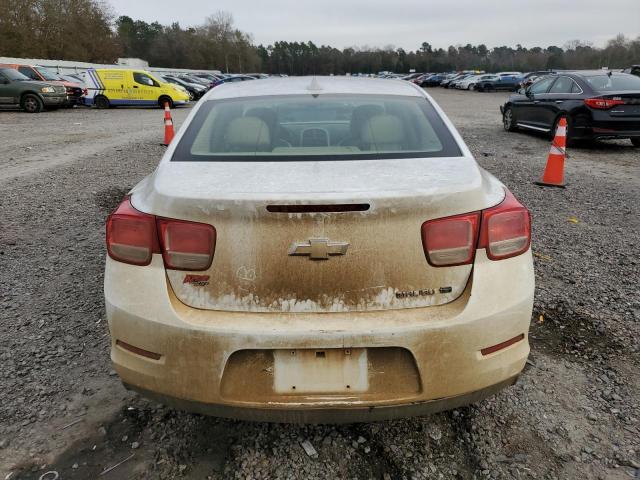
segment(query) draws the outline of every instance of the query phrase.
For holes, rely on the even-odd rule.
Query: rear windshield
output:
[[[618,91],[629,90],[640,91],[640,78],[633,75],[623,74],[612,75],[602,74],[603,75],[586,76],[585,79],[596,91]]]
[[[172,161],[274,161],[378,159],[461,156],[461,152],[444,122],[426,99],[422,97],[367,95],[301,95],[248,97],[206,102],[199,110],[176,149]]]

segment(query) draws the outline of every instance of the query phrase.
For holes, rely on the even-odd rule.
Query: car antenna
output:
[[[323,89],[314,75],[309,85],[307,86],[307,90],[311,92],[315,99]]]

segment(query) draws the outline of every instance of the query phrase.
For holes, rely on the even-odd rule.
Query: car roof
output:
[[[563,70],[565,71],[560,71],[554,72],[559,75],[563,74],[567,74],[581,76],[591,76],[620,75],[629,75],[622,72],[617,71],[605,70]]]
[[[206,99],[218,99],[257,96],[290,95],[303,95],[312,93],[323,94],[368,94],[414,96],[419,97],[424,95],[412,82],[393,82],[383,79],[360,77],[337,77],[322,76],[308,77],[272,77],[256,82],[248,82],[226,83],[213,89],[207,94]]]

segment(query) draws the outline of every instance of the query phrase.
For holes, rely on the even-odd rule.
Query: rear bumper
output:
[[[573,129],[577,138],[635,138],[640,137],[640,117],[613,117],[605,112],[595,112],[593,118],[583,122],[578,118]]]
[[[640,138],[640,125],[636,126],[636,128],[631,130],[626,129],[614,128],[610,127],[616,127],[611,125],[606,127],[593,127],[590,132],[592,137],[597,138]]]
[[[379,421],[432,414],[464,406],[483,400],[516,383],[519,376],[515,376],[497,384],[463,395],[420,402],[388,406],[357,407],[345,408],[311,408],[303,410],[287,410],[267,408],[248,408],[191,401],[168,396],[130,385],[124,384],[125,388],[136,392],[149,399],[173,408],[219,417],[249,421],[310,424],[327,423],[341,424]]]
[[[156,254],[151,265],[144,267],[126,265],[107,258],[105,274],[105,301],[112,340],[111,355],[114,367],[126,385],[151,397],[181,408],[216,415],[257,420],[308,422],[346,422],[375,420],[434,412],[479,400],[512,383],[522,370],[529,352],[527,335],[533,304],[534,279],[531,253],[494,263],[480,249],[477,253],[472,279],[461,297],[446,305],[423,308],[369,312],[325,313],[266,313],[207,311],[188,307],[177,300],[167,282],[162,260]],[[294,349],[365,349],[369,350],[369,389],[361,392],[312,394],[275,392],[273,351]],[[159,359],[148,358],[116,345],[116,340],[162,355]],[[522,340],[496,352],[483,355],[481,350],[521,335]],[[376,365],[374,352],[379,352]]]

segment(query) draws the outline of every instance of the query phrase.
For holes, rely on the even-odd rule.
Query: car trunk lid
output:
[[[167,270],[167,277],[176,296],[184,303],[195,308],[234,311],[284,312],[311,311],[320,312],[385,310],[439,305],[450,302],[460,295],[468,282],[472,266],[435,267],[427,264],[421,239],[421,226],[427,220],[484,209],[501,202],[504,192],[499,182],[478,167],[471,157],[357,161],[261,162],[169,162],[161,165],[154,175],[135,189],[132,196],[133,207],[160,216],[212,224],[217,232],[215,255],[210,268],[202,272]]]
[[[615,102],[614,105],[606,110],[612,117],[640,117],[640,92],[619,91],[621,92],[608,92],[600,96],[601,99]]]

